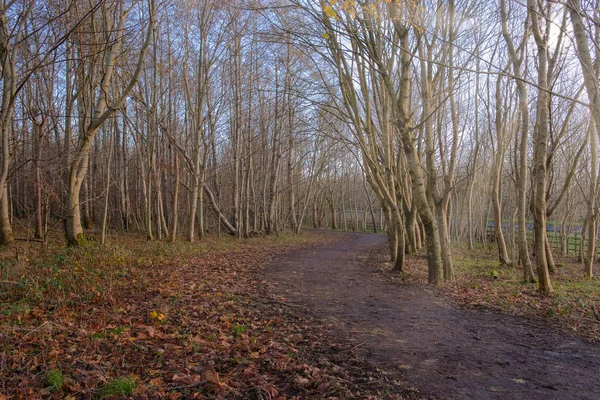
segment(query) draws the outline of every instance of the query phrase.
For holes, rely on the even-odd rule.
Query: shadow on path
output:
[[[268,270],[268,277],[278,288],[279,293],[287,297],[289,302],[304,305],[318,318],[336,324],[360,344],[369,360],[399,372],[404,379],[424,392],[441,398],[482,399],[600,399],[600,346],[565,336],[540,322],[494,312],[462,310],[448,304],[447,300],[424,285],[390,283],[372,279],[375,266],[365,264],[363,256],[367,250],[386,242],[385,237],[380,235],[343,233],[345,240],[306,250],[291,253],[277,260]]]

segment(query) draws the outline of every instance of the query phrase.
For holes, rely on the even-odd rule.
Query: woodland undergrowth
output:
[[[271,289],[261,274],[261,269],[278,254],[331,239],[318,235],[305,234],[298,236],[262,237],[245,240],[210,237],[196,245],[146,242],[135,236],[119,235],[106,247],[93,242],[78,250],[59,246],[42,249],[24,245],[2,251],[0,294],[0,399],[13,398],[99,399],[104,398],[228,398],[251,399],[333,398],[398,398],[377,369],[365,364],[346,344],[333,341],[330,333],[290,306]]]

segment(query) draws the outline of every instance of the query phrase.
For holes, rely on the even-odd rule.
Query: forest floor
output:
[[[476,273],[459,254],[457,265],[459,276],[456,282],[435,291],[424,283],[423,257],[410,257],[406,272],[400,275],[390,273],[391,265],[386,262],[386,241],[384,236],[367,234],[340,234],[344,239],[317,248],[293,252],[278,259],[268,270],[268,275],[278,289],[291,303],[299,306],[318,323],[328,325],[330,331],[337,332],[338,340],[352,343],[364,358],[373,362],[385,371],[395,371],[390,377],[401,387],[421,389],[420,395],[441,398],[504,399],[600,399],[600,346],[593,342],[597,333],[593,316],[589,317],[590,309],[583,306],[579,317],[575,308],[564,304],[581,303],[581,298],[556,295],[552,298],[543,298],[530,286],[522,286],[516,294],[514,285],[508,285],[507,271]],[[486,265],[490,260],[485,258],[476,264]]]
[[[392,274],[386,259],[386,242],[382,235],[323,232],[310,232],[300,235],[243,239],[208,237],[197,244],[148,242],[135,235],[118,234],[106,247],[94,241],[79,249],[66,248],[58,240],[44,249],[37,243],[22,243],[0,251],[0,399],[93,399],[116,398],[153,399],[221,398],[234,399],[426,399],[430,398],[569,399],[599,398],[600,347],[590,342],[598,338],[597,325],[585,302],[598,300],[588,293],[594,282],[569,281],[566,274],[557,283],[557,295],[552,298],[539,297],[532,286],[519,286],[517,273],[506,268],[489,275],[494,263],[492,254],[456,251],[458,280],[436,289],[427,287],[423,256],[410,256],[405,274]],[[570,273],[567,265],[558,274]]]
[[[326,324],[319,324],[287,302],[264,278],[264,270],[275,258],[302,248],[309,249],[345,237],[307,233],[298,236],[262,237],[242,240],[226,237],[207,237],[197,244],[148,242],[137,235],[118,234],[106,247],[94,241],[79,249],[66,248],[58,241],[44,249],[35,243],[20,242],[0,252],[0,399],[95,399],[118,398],[151,399],[225,398],[230,399],[416,398],[416,391],[405,385],[401,387],[388,374],[359,356],[354,343],[336,339]]]

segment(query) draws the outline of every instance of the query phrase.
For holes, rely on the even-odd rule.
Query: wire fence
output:
[[[557,250],[562,253],[567,255],[572,254],[577,254],[580,252],[582,245],[582,232],[576,231],[562,232],[558,226],[558,229],[551,225],[550,224],[550,229],[547,229],[548,242],[550,243],[550,247]],[[495,233],[493,223],[489,223],[487,227],[487,236],[489,241],[495,241]],[[527,226],[527,237],[528,241],[533,241],[534,235],[533,226]],[[510,226],[504,226],[507,224],[503,224],[502,229],[505,235],[509,235]],[[583,240],[583,249],[585,250],[589,242],[589,238],[586,236]],[[596,254],[600,256],[600,247],[596,246]]]

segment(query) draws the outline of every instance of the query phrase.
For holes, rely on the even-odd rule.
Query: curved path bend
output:
[[[297,251],[281,257],[268,268],[268,276],[288,302],[304,306],[318,319],[338,325],[341,332],[347,333],[361,348],[365,357],[384,368],[398,372],[402,379],[425,394],[440,398],[475,399],[591,399],[600,399],[600,346],[562,335],[541,322],[494,312],[463,310],[453,306],[445,299],[423,285],[391,283],[373,279],[375,268],[365,263],[364,254],[369,250],[386,242],[385,236],[368,234],[340,234],[345,236],[344,240],[314,248]]]

